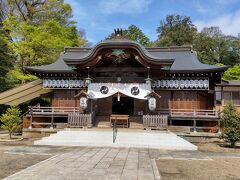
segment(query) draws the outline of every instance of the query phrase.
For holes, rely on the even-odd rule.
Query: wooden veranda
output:
[[[220,132],[220,112],[216,110],[212,110],[194,109],[190,110],[182,109],[164,109],[159,111],[154,115],[142,115],[143,121],[143,127],[146,129],[156,129],[167,128],[168,126],[172,126],[172,121],[192,121],[193,125],[191,127],[195,133],[199,130],[203,130],[214,129],[218,132]],[[54,120],[54,118],[63,117],[67,119],[67,127],[92,127],[94,119],[94,114],[85,114],[81,112],[78,107],[30,107],[29,112],[26,116],[30,119],[29,128],[31,128],[35,125],[46,125],[51,127],[51,128],[55,127],[57,123]],[[197,124],[198,121],[207,122],[216,122],[214,127],[199,126]],[[38,122],[33,119],[37,118],[42,118],[47,117],[52,120],[49,122]]]

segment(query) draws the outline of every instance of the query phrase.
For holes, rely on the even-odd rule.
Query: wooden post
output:
[[[220,112],[216,111],[218,119],[218,133],[221,134],[220,120]]]
[[[33,111],[31,106],[30,111],[30,123],[28,128],[31,129],[32,129],[32,125],[33,115]]]
[[[53,115],[54,109],[52,108],[51,120],[51,124],[50,129],[53,129],[54,117]]]
[[[90,115],[88,119],[87,127],[89,128],[93,127],[93,122],[92,124],[93,120],[93,101],[91,98],[90,103]]]
[[[196,119],[194,119],[194,133],[198,132],[196,130]]]
[[[169,121],[169,125],[172,126],[172,117],[171,119],[172,115],[172,110],[170,108],[169,113],[170,116]]]

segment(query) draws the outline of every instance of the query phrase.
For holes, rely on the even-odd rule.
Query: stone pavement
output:
[[[0,148],[6,152],[4,153],[21,154],[46,154],[54,156],[8,177],[4,179],[29,180],[27,179],[36,180],[42,180],[49,179],[47,180],[78,179],[95,179],[93,180],[102,179],[121,179],[125,180],[132,179],[142,179],[147,180],[156,179],[160,179],[160,175],[156,166],[155,160],[160,159],[171,159],[194,160],[213,160],[210,158],[217,154],[205,153],[197,151],[172,151],[159,149],[139,148],[123,148],[101,147],[71,147],[49,146],[32,146],[4,147],[4,146]],[[234,157],[234,153],[229,155]],[[240,154],[235,154],[238,158]],[[220,152],[217,156],[221,156]]]
[[[42,180],[46,179],[50,180],[73,179],[95,179],[93,180],[102,179],[127,179],[125,180],[132,179],[147,180],[156,179],[160,179],[160,176],[156,166],[155,161],[150,158],[150,154],[148,149],[126,148],[100,148],[87,147],[83,148],[75,148],[77,149],[66,153],[54,156],[51,158],[21,171],[4,179],[35,180]]]

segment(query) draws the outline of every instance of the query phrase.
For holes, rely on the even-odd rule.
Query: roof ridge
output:
[[[188,46],[175,46],[159,47],[146,47],[146,50],[151,51],[158,51],[163,52],[167,52],[171,51],[169,52],[178,51],[191,51],[192,53],[193,49],[191,45]]]
[[[148,51],[152,52],[156,51],[163,52],[167,52],[184,51],[191,51],[192,53],[193,49],[192,46],[169,46],[165,47],[143,47]],[[95,47],[65,47],[64,49],[64,53],[69,52],[87,52],[94,48]]]
[[[77,52],[82,51],[87,52],[91,50],[93,48],[87,47],[65,47],[64,49],[64,53],[69,52]]]

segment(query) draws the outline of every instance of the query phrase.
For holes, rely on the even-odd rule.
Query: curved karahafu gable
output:
[[[143,46],[136,42],[124,39],[112,39],[101,42],[92,48],[69,47],[65,48],[64,53],[60,55],[59,59],[55,62],[49,65],[25,67],[25,70],[30,73],[37,75],[41,75],[50,74],[55,75],[62,74],[71,76],[72,75],[74,76],[78,74],[74,69],[86,69],[86,67],[95,67],[100,64],[104,61],[106,56],[110,57],[114,51],[123,51],[127,54],[128,53],[137,61],[145,67],[149,67],[157,70],[164,71],[168,73],[185,73],[189,72],[191,73],[214,72],[224,72],[229,66],[222,66],[222,67],[211,65],[201,63],[198,59],[196,54],[190,46],[171,47],[159,48],[161,47],[153,48],[144,48]],[[127,58],[127,55],[123,55],[123,57]]]
[[[66,57],[63,57],[63,61],[64,60],[66,64],[71,65],[78,66],[78,68],[83,69],[87,67],[90,67],[95,66],[102,61],[104,61],[103,55],[112,51],[119,50],[127,51],[129,53],[133,54],[136,60],[144,66],[147,67],[156,68],[160,68],[164,66],[168,66],[170,67],[174,61],[174,59],[172,58],[163,58],[152,55],[142,46],[139,43],[132,41],[124,39],[115,39],[111,40],[107,40],[102,42],[98,44],[87,53],[82,56],[70,55]]]

